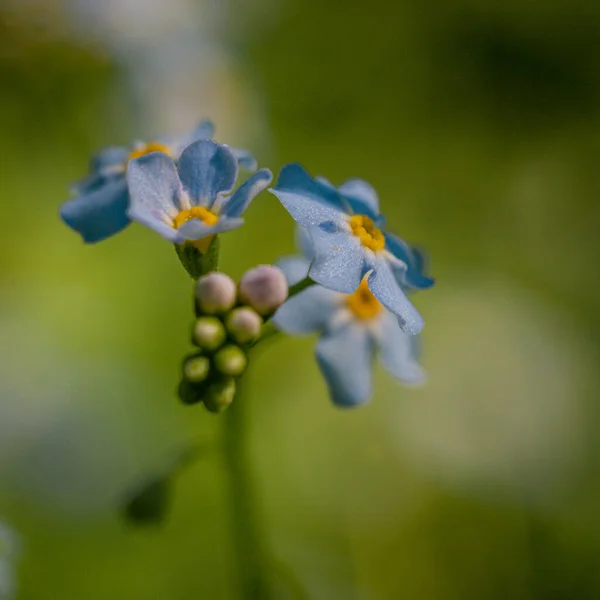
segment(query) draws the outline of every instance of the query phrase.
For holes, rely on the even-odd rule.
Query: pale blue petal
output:
[[[69,227],[78,232],[86,243],[94,243],[110,237],[125,228],[130,222],[127,213],[129,198],[126,181],[123,177],[118,180],[112,181],[89,193],[71,200],[63,204],[60,209],[60,216]]]
[[[317,285],[313,285],[288,299],[277,311],[272,319],[277,328],[287,333],[301,335],[324,330],[340,308],[340,294]]]
[[[180,156],[178,164],[179,175],[182,183],[189,195],[193,205],[198,205],[210,208],[217,195],[231,191],[234,187],[237,176],[237,161],[228,147],[209,140],[199,140],[186,147]]]
[[[169,241],[176,243],[183,243],[185,239],[178,230],[167,224],[164,220],[164,213],[162,210],[152,209],[140,205],[130,207],[129,211],[129,215],[131,219],[151,229]]]
[[[116,176],[108,177],[98,173],[93,173],[75,182],[71,187],[73,194],[78,196],[90,193],[100,188],[112,179],[121,178],[124,182],[124,172]]]
[[[330,233],[319,227],[310,227],[309,232],[314,245],[315,258],[308,275],[316,282],[326,287],[345,294],[353,293],[359,285],[366,271],[365,253],[359,239],[349,232],[341,231]]]
[[[210,120],[203,120],[198,124],[196,128],[183,135],[177,137],[163,138],[160,141],[169,147],[174,158],[178,158],[184,149],[195,141],[206,139],[212,139],[214,132],[214,126]]]
[[[373,272],[369,275],[368,282],[369,288],[378,300],[387,308],[399,318],[402,329],[408,334],[413,335],[418,333],[423,329],[424,323],[422,318],[416,309],[408,299],[395,278],[390,266],[383,256],[377,254]]]
[[[108,168],[113,168],[119,166],[123,167],[123,173],[124,171],[127,160],[131,151],[127,147],[112,146],[102,150],[92,157],[90,164],[90,171],[101,171]]]
[[[272,179],[272,172],[268,169],[262,169],[256,172],[237,189],[231,197],[225,200],[224,204],[220,210],[220,214],[230,218],[239,217],[243,214],[252,200],[261,192],[268,187]]]
[[[307,228],[298,225],[296,228],[296,245],[301,251],[304,257],[310,261],[314,260],[314,245],[311,237]]]
[[[248,171],[254,171],[258,168],[258,163],[256,159],[248,150],[232,148],[232,151],[237,160],[240,167]]]
[[[321,184],[332,189],[332,190],[336,190],[336,188],[331,181],[327,178],[319,175],[315,177],[316,181]]]
[[[360,179],[350,179],[343,183],[338,189],[339,193],[347,198],[354,212],[358,214],[366,214],[372,218],[376,218],[379,213],[379,199],[375,190],[368,182]]]
[[[124,177],[126,164],[129,153],[128,148],[114,146],[106,148],[93,156],[90,162],[90,173],[85,177],[77,181],[71,186],[74,193],[78,195],[86,194],[98,189],[110,180],[114,178]]]
[[[127,178],[130,195],[130,210],[134,209],[138,216],[145,210],[152,213],[163,214],[171,218],[175,217],[180,210],[179,199],[181,192],[181,187],[174,161],[164,153],[154,152],[130,161],[128,165]]]
[[[197,240],[209,236],[227,232],[241,227],[244,223],[243,219],[223,217],[215,225],[209,226],[205,224],[199,219],[192,219],[181,226],[178,230],[183,237],[188,240]]]
[[[302,226],[318,225],[326,221],[332,221],[340,224],[345,218],[345,207],[337,192],[313,180],[305,170],[299,164],[291,164],[284,167],[281,172],[276,186],[270,190],[280,201],[293,218]]]
[[[418,363],[415,354],[415,336],[409,336],[403,332],[396,317],[392,313],[385,311],[380,320],[380,334],[378,340],[380,360],[387,371],[400,380],[409,384],[415,384],[422,383],[425,379],[425,372]]]
[[[211,120],[207,119],[203,119],[199,124],[192,133],[190,142],[204,139],[209,140],[214,137],[214,125]]]
[[[370,398],[372,386],[372,368],[373,344],[367,329],[354,323],[350,323],[327,334],[322,336],[316,347],[316,357],[320,368],[326,380],[332,401],[337,405],[343,407],[350,407],[366,403]]]
[[[406,265],[406,269],[398,268],[398,266],[392,265],[396,279],[404,286],[422,290],[434,286],[435,280],[423,274],[424,262],[422,254],[413,249],[400,238],[392,234],[385,233],[386,247],[392,254]]]
[[[301,256],[287,256],[279,259],[276,264],[284,272],[289,286],[295,285],[297,283],[306,278],[307,277],[310,265],[310,261]]]

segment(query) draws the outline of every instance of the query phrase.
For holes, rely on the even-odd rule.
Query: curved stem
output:
[[[247,427],[248,399],[239,388],[234,401],[223,415],[224,422],[224,434],[223,439],[226,470],[229,480],[231,523],[237,575],[239,597],[248,600],[263,600],[270,597],[268,582],[266,575],[268,563],[255,502],[251,468],[247,452],[248,431]]]
[[[315,284],[315,282],[308,276],[303,279],[290,287],[289,290],[288,299],[299,293],[305,289]]]

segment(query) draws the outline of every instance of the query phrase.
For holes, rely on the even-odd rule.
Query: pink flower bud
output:
[[[250,270],[243,275],[239,287],[241,300],[253,308],[259,313],[263,315],[267,315],[273,313],[286,299],[288,295],[288,285],[287,280],[282,270],[276,266],[266,265],[261,265]]]
[[[200,278],[196,285],[196,298],[199,308],[203,314],[213,314],[226,312],[232,308],[236,299],[236,286],[234,282],[228,275],[217,272],[213,272]]]

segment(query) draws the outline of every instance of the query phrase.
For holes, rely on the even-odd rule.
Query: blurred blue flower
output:
[[[374,357],[378,355],[384,367],[395,377],[408,384],[416,384],[424,381],[425,375],[416,359],[418,339],[403,332],[396,316],[385,308],[373,295],[364,276],[356,291],[351,294],[344,294],[315,284],[292,297],[276,312],[273,321],[278,328],[290,334],[306,334],[317,332],[320,336],[315,352],[319,367],[326,380],[332,400],[337,406],[350,407],[366,403],[370,399],[372,388],[372,366]],[[287,275],[290,286],[302,280],[308,272],[314,255],[307,232],[302,230],[301,239],[304,256],[293,256],[282,259],[278,264]]]
[[[314,245],[314,258],[307,275],[317,283],[333,290],[347,294],[353,293],[363,281],[379,301],[399,318],[404,332],[416,335],[423,327],[423,319],[407,298],[402,288],[425,289],[432,286],[435,281],[423,275],[421,261],[415,253],[403,240],[384,230],[384,218],[379,212],[379,202],[376,192],[367,182],[357,179],[348,180],[337,189],[324,178],[313,179],[299,164],[291,164],[283,167],[276,186],[270,191],[275,194],[297,223],[306,228]]]
[[[127,179],[130,195],[129,218],[149,227],[168,240],[180,244],[190,241],[204,252],[214,235],[238,228],[244,223],[241,216],[255,196],[267,187],[272,179],[272,173],[267,169],[258,170],[229,197],[224,196],[235,186],[238,172],[238,162],[235,155],[228,147],[209,140],[199,140],[186,147],[176,164],[172,158],[161,152],[153,152],[130,161],[127,172]]]
[[[90,164],[90,174],[72,187],[76,197],[64,203],[60,209],[60,216],[69,227],[80,233],[86,243],[94,243],[105,239],[124,229],[130,222],[127,212],[129,201],[129,193],[125,175],[129,161],[153,152],[162,152],[177,160],[185,147],[197,140],[213,138],[214,130],[213,123],[205,119],[189,134],[176,138],[165,138],[147,143],[137,141],[132,148],[122,147],[108,147],[93,157]],[[231,149],[241,166],[252,171],[258,167],[256,161],[250,153],[244,150]]]

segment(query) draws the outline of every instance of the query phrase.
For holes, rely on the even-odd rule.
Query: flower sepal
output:
[[[175,248],[182,265],[192,279],[197,280],[202,276],[218,269],[220,249],[220,240],[218,235],[215,235],[207,248],[204,252],[195,245],[188,242],[183,244],[175,244]]]

